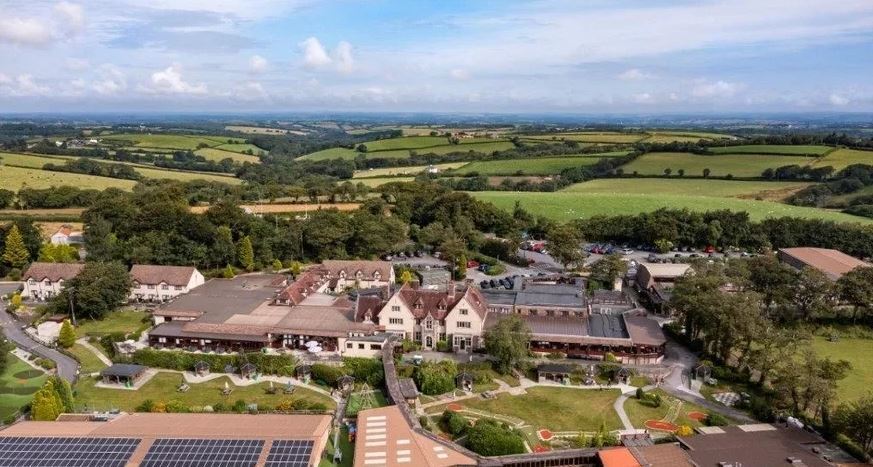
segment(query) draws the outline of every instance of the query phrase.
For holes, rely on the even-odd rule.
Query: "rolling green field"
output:
[[[17,190],[26,185],[27,187],[41,189],[64,185],[73,186],[85,189],[90,188],[101,190],[112,187],[119,188],[130,191],[137,182],[129,180],[72,173],[47,171],[33,168],[24,168],[4,166],[0,171],[0,187],[12,190]]]
[[[58,157],[54,156],[35,155],[14,153],[0,152],[0,162],[3,165],[10,165],[18,167],[36,168],[41,169],[45,164],[49,163],[63,165],[69,158]]]
[[[713,177],[725,176],[730,174],[736,177],[760,177],[764,169],[796,164],[804,166],[809,164],[815,160],[808,157],[794,156],[759,155],[755,154],[704,156],[687,153],[678,153],[667,152],[663,153],[648,153],[621,167],[626,175],[636,172],[642,175],[663,175],[665,169],[670,168],[675,178],[679,169],[684,169],[686,176],[702,176],[703,168],[709,168]]]
[[[649,212],[662,208],[682,208],[702,212],[723,209],[734,211],[746,211],[753,220],[787,216],[843,222],[855,222],[873,225],[873,220],[832,211],[814,208],[793,206],[774,202],[703,196],[632,194],[613,194],[558,192],[554,193],[536,192],[512,192],[486,191],[469,193],[474,197],[494,204],[499,208],[509,211],[513,209],[516,199],[528,211],[560,221],[564,221],[601,215],[632,215],[644,212]]]
[[[46,377],[41,371],[35,369],[17,357],[11,354],[0,355],[0,358],[7,358],[8,366],[6,370],[0,377],[0,421],[13,414],[26,404],[30,403],[33,393],[37,391],[45,381]]]
[[[841,337],[837,342],[829,342],[825,336],[815,336],[812,342],[813,347],[818,355],[822,357],[829,357],[835,360],[842,359],[850,362],[852,366],[847,377],[837,382],[837,393],[838,401],[849,401],[857,399],[869,393],[873,387],[873,339]]]
[[[574,157],[546,157],[523,159],[515,159],[472,162],[458,169],[452,171],[453,174],[465,175],[475,173],[483,175],[552,175],[560,173],[564,169],[574,167],[593,165],[597,163],[599,159],[594,157]]]
[[[522,139],[531,140],[554,141],[560,141],[564,140],[581,142],[602,143],[611,143],[615,144],[626,143],[634,143],[646,138],[649,134],[641,133],[600,132],[569,132],[567,133],[558,133],[543,135],[519,135]]]
[[[401,149],[413,149],[444,145],[449,144],[448,138],[439,136],[412,136],[405,137],[385,139],[364,143],[369,151],[381,151]]]
[[[178,171],[155,168],[149,168],[137,167],[136,171],[147,178],[177,180],[181,181],[200,180],[214,181],[232,184],[241,184],[243,181],[231,175],[225,175],[217,173],[208,173],[188,171]]]
[[[354,179],[355,183],[361,183],[368,187],[373,188],[389,183],[394,182],[409,182],[414,181],[414,177],[376,177],[372,178],[368,178]]]
[[[739,146],[712,147],[708,149],[715,154],[772,154],[820,156],[834,149],[828,146],[810,145],[741,145]]]
[[[134,147],[153,148],[188,150],[195,150],[200,143],[213,147],[225,144],[231,141],[235,144],[243,144],[245,141],[241,139],[219,136],[210,136],[163,134],[120,133],[103,136],[100,139],[110,142],[128,141],[132,142]]]
[[[330,148],[311,153],[300,157],[299,159],[312,160],[318,161],[318,160],[341,159],[346,159],[353,160],[359,153],[353,149],[341,148]]]
[[[357,171],[352,177],[356,179],[361,178],[367,178],[382,177],[398,175],[413,175],[418,174],[426,170],[430,166],[424,165],[419,166],[410,166],[390,167]],[[441,171],[462,167],[468,162],[456,162],[454,163],[435,164],[434,166]]]
[[[735,181],[708,179],[676,179],[648,178],[636,179],[623,178],[619,179],[598,179],[571,185],[560,191],[565,192],[612,194],[616,195],[627,194],[667,195],[683,195],[717,197],[754,196],[758,194],[766,195],[775,192],[789,192],[807,187],[810,183],[798,182]]]
[[[840,170],[852,164],[869,164],[873,165],[873,151],[867,151],[847,149],[841,148],[828,154],[824,157],[815,161],[812,165],[816,167],[832,166],[836,170]]]
[[[247,162],[254,163],[259,163],[260,161],[257,155],[251,155],[238,153],[216,148],[205,148],[194,151],[195,154],[205,157],[208,160],[212,160],[217,162],[227,158],[230,158],[236,162],[241,163]]]
[[[511,149],[515,146],[511,142],[505,141],[483,140],[484,142],[469,142],[457,145],[445,144],[438,146],[374,151],[369,149],[367,153],[360,153],[354,150],[345,148],[331,148],[304,155],[299,159],[312,160],[347,159],[351,160],[362,154],[368,158],[408,158],[411,151],[415,151],[419,154],[446,154],[456,152],[473,151],[487,153]],[[445,141],[445,138],[435,137],[410,137],[378,141],[394,141],[418,138],[433,138]]]
[[[255,145],[246,143],[237,143],[233,144],[222,144],[214,148],[227,151],[240,153],[244,153],[250,150],[255,156],[261,153],[266,153],[266,151]]]

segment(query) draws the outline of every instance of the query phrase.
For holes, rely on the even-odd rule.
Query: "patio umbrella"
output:
[[[309,348],[319,346],[319,343],[316,341],[312,340],[305,343],[305,346]]]

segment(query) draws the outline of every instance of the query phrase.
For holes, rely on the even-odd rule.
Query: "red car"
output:
[[[473,260],[468,260],[467,263],[467,268],[469,268],[473,269],[478,268],[479,264],[477,261]]]
[[[714,247],[712,245],[708,245],[704,250],[703,249],[704,253],[713,253],[716,251]]]

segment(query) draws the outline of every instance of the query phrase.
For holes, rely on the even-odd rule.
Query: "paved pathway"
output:
[[[96,355],[99,360],[107,366],[111,366],[113,363],[104,353],[90,343],[87,338],[79,338],[76,342],[84,347]]]
[[[68,381],[73,382],[77,379],[79,364],[76,360],[52,348],[38,342],[33,339],[24,332],[22,328],[24,324],[14,318],[11,314],[6,312],[6,303],[0,303],[0,326],[2,326],[5,336],[17,346],[28,352],[55,362],[57,369],[57,374]],[[4,295],[17,289],[18,284],[5,284],[0,284],[0,295]]]

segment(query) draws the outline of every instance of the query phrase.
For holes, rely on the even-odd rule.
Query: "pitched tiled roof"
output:
[[[330,277],[339,277],[341,272],[344,272],[347,278],[353,278],[359,270],[365,278],[372,278],[377,271],[380,275],[382,280],[388,281],[392,270],[391,262],[383,261],[351,260],[325,260],[319,267],[325,270]]]
[[[858,267],[866,267],[870,265],[858,259],[848,255],[840,251],[832,249],[805,247],[798,247],[794,248],[784,248],[779,250],[783,255],[787,255],[808,266],[819,270],[833,280],[835,280],[852,270]]]
[[[133,265],[130,272],[131,278],[134,281],[141,284],[156,285],[163,282],[169,285],[180,286],[184,286],[188,284],[192,276],[196,270],[194,267],[186,266],[137,265]]]
[[[384,306],[385,302],[380,296],[374,295],[368,296],[358,296],[356,305],[355,316],[355,321],[364,321],[368,314],[371,318],[371,320],[376,317]]]
[[[26,270],[22,277],[23,280],[33,279],[37,281],[41,281],[47,278],[52,282],[56,282],[61,279],[66,280],[70,280],[79,274],[84,267],[84,264],[76,263],[53,263],[35,262]]]
[[[406,283],[398,292],[400,298],[405,304],[417,319],[422,319],[429,315],[438,320],[443,320],[453,306],[459,301],[462,295],[455,292],[454,297],[450,296],[449,292],[414,288]]]
[[[280,292],[276,298],[277,302],[296,305],[303,301],[309,295],[317,291],[323,282],[322,272],[318,270],[309,270],[302,274],[292,283]]]

